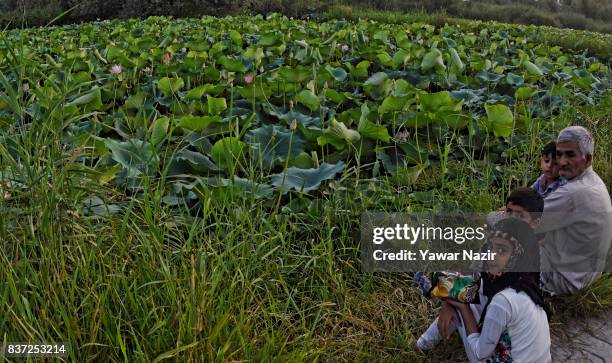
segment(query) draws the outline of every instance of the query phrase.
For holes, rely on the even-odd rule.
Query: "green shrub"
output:
[[[563,12],[558,14],[557,13],[557,18],[562,25],[564,27],[576,29],[586,29],[589,21],[584,15],[578,13],[570,12]]]
[[[463,17],[484,20],[494,20],[503,22],[540,25],[559,26],[559,22],[552,16],[532,6],[520,4],[499,5],[481,2],[465,4],[457,9],[459,15]]]

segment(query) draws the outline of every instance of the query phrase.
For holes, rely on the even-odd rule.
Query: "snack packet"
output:
[[[437,297],[438,298],[445,298],[464,303],[479,303],[479,296],[478,292],[480,285],[480,279],[478,273],[474,273],[464,274],[459,272],[441,271],[431,273],[431,278],[423,272],[419,272],[415,275],[414,282],[414,286],[422,290],[424,295],[429,298]]]

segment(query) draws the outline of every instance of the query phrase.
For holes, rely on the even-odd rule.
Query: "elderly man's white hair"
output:
[[[582,154],[585,159],[587,155],[593,155],[594,149],[594,143],[593,138],[590,132],[585,128],[581,126],[570,126],[561,130],[558,135],[557,139],[557,143],[568,142],[572,141],[577,143]]]

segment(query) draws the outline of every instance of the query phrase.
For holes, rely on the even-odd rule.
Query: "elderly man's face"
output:
[[[584,156],[580,150],[577,142],[572,141],[562,142],[556,144],[556,157],[559,169],[559,175],[569,180],[582,174],[591,164],[592,156],[588,155]]]

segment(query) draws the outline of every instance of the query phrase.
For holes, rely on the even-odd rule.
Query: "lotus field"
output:
[[[376,286],[392,291],[391,285],[359,273],[358,251],[359,215],[366,210],[409,210],[465,207],[474,210],[494,210],[511,187],[524,186],[539,173],[535,161],[541,146],[584,109],[605,102],[611,87],[609,61],[540,41],[534,27],[476,24],[436,26],[421,22],[389,24],[365,20],[307,21],[274,16],[183,19],[152,17],[142,20],[113,20],[65,26],[1,31],[0,38],[0,263],[6,285],[0,288],[0,332],[3,340],[69,341],[71,360],[149,360],[175,357],[182,361],[361,359],[399,357],[416,359],[417,355],[405,344],[430,321],[432,309],[415,294],[399,305],[376,294]],[[384,319],[368,301],[384,302],[391,320]],[[420,308],[418,317],[403,315]],[[500,193],[486,189],[493,184]]]
[[[529,33],[511,28],[467,33],[457,26],[436,27],[418,23],[396,26],[363,21],[356,24],[340,21],[323,23],[305,22],[274,16],[270,19],[206,18],[199,20],[172,20],[152,17],[144,21],[110,21],[67,27],[6,33],[0,58],[3,92],[0,101],[0,123],[5,131],[41,126],[61,135],[66,148],[103,184],[111,182],[131,193],[142,189],[143,182],[165,178],[167,187],[164,202],[171,205],[193,205],[201,194],[215,191],[270,199],[278,192],[307,193],[314,196],[325,180],[337,179],[348,168],[359,168],[362,176],[392,175],[407,184],[433,161],[445,160],[457,147],[502,150],[505,143],[537,132],[538,125],[560,111],[570,99],[593,104],[609,86],[607,67],[592,57],[564,53],[562,49],[534,43]],[[25,101],[15,105],[12,95]]]

